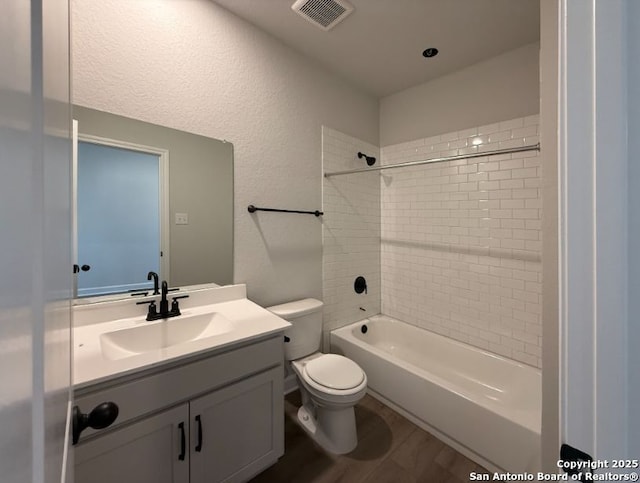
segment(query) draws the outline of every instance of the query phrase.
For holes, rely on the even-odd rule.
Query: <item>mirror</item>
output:
[[[73,197],[78,199],[76,239],[78,259],[75,263],[89,270],[77,272],[78,294],[96,300],[94,295],[113,294],[108,297],[131,297],[131,291],[153,286],[147,279],[147,272],[155,271],[173,287],[211,284],[223,285],[233,283],[233,147],[231,143],[79,106],[73,106],[73,116],[78,122],[78,185]],[[152,187],[142,195],[139,185],[129,183],[133,190],[127,194],[113,184],[117,178],[133,179],[138,169],[132,169],[132,160],[113,162],[113,152],[128,154],[137,152],[145,157],[154,157],[157,168],[150,173],[146,167],[142,178]],[[160,227],[153,225],[147,231],[158,235],[149,241],[149,251],[160,253],[141,263],[140,248],[134,248],[130,240],[139,225],[147,224],[151,217],[148,206],[155,207]],[[92,185],[80,166],[95,165],[101,156],[95,154],[103,151],[102,157],[109,159],[108,169],[98,173]],[[111,208],[119,205],[125,210],[116,215],[114,228],[107,228],[106,215],[93,206],[99,204],[91,197],[102,198],[103,207]],[[117,283],[99,281],[116,270],[130,273]],[[87,225],[95,225],[96,229],[88,236]],[[125,170],[118,176],[114,174],[117,168]]]

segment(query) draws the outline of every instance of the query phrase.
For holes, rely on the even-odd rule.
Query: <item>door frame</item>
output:
[[[627,138],[626,1],[561,0],[559,15],[559,124],[558,128],[559,220],[559,294],[560,364],[559,379],[560,443],[566,443],[588,453],[597,461],[628,458],[627,430],[629,411],[627,404],[627,373],[628,281],[627,276],[628,248],[627,236],[628,218],[627,176],[628,170]]]

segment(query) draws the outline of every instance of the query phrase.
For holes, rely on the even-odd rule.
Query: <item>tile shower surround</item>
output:
[[[325,328],[329,330],[356,320],[357,299],[338,295],[353,290],[349,266],[356,260],[376,266],[375,258],[379,249],[379,287],[375,287],[376,279],[368,287],[381,293],[381,312],[409,323],[537,367],[541,367],[541,241],[541,164],[536,151],[437,163],[367,174],[348,175],[324,180],[324,256]],[[390,164],[528,145],[537,143],[539,118],[535,115],[384,147],[380,151],[381,163]],[[352,149],[359,141],[326,128],[323,132],[324,172],[360,167],[350,159]],[[375,203],[376,195],[380,197],[379,219],[371,205]],[[341,230],[330,230],[339,218]],[[375,191],[373,177],[379,182],[379,193]]]
[[[380,178],[377,172],[323,179],[323,282],[325,351],[328,349],[328,331],[379,313],[381,301],[380,284],[380,237],[381,233]],[[379,160],[379,148],[324,126],[322,132],[323,172],[366,167],[365,159],[358,159],[357,153],[362,152]],[[367,293],[357,294],[354,290],[354,280],[360,274],[367,280]]]

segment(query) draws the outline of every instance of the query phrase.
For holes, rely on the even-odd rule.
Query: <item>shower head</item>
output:
[[[368,156],[365,154],[359,151],[357,155],[359,159],[365,158],[368,166],[372,166],[376,162],[376,158],[372,156]]]

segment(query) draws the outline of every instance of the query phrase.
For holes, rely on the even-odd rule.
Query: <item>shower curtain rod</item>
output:
[[[530,151],[540,151],[540,143],[536,144],[513,148],[500,149],[491,151],[473,153],[469,154],[451,156],[424,160],[373,167],[325,173],[324,176],[328,177],[362,172],[379,171],[387,169],[421,165],[432,163],[449,161],[482,157]]]

